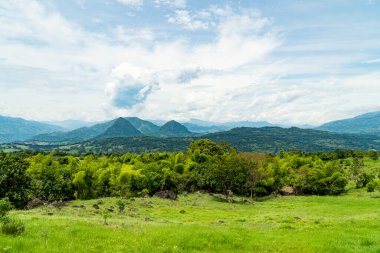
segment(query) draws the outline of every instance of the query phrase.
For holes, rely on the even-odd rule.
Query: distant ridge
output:
[[[35,121],[31,121],[19,118],[12,117],[0,116],[0,143],[25,140],[39,134],[48,133],[64,130],[62,127],[52,125]]]
[[[198,133],[212,133],[231,130],[232,129],[238,127],[261,127],[274,126],[278,126],[280,125],[275,125],[270,123],[266,121],[233,121],[220,123],[218,122],[213,122],[205,121],[197,119],[190,119],[189,121],[182,123],[183,125],[187,127],[190,131]]]
[[[90,139],[95,137],[105,132],[112,125],[115,120],[114,120],[103,123],[100,123],[90,127],[84,127],[74,130],[67,132],[56,132],[48,134],[44,134],[38,135],[34,137],[30,139],[35,141],[56,142],[60,142],[67,141],[78,142]]]
[[[380,112],[373,112],[360,115],[353,118],[346,119],[334,121],[324,124],[316,129],[335,132],[342,133],[351,133],[374,134],[380,134]]]
[[[103,133],[97,136],[97,138],[106,138],[125,137],[131,137],[142,136],[143,134],[138,130],[127,120],[123,118],[119,118],[115,120],[114,120],[112,125]]]

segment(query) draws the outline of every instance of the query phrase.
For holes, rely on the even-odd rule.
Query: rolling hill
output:
[[[52,133],[50,132],[65,130],[61,127],[34,121],[30,121],[19,118],[0,116],[0,143],[25,140],[39,134],[48,133]]]
[[[380,112],[374,112],[370,113],[364,114],[353,118],[335,121],[324,124],[316,129],[322,130],[341,133],[357,133],[372,134],[376,134],[380,135]]]

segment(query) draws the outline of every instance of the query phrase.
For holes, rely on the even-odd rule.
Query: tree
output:
[[[22,156],[15,154],[8,154],[0,153],[0,198],[8,198],[16,207],[20,207],[24,205],[28,199],[27,195],[30,188],[30,184],[31,180],[29,176],[27,176],[26,171],[28,167],[29,163],[20,157]]]
[[[246,185],[249,190],[250,196],[250,198],[253,198],[254,192],[258,184],[258,183],[267,178],[270,176],[270,170],[266,166],[268,158],[268,156],[263,154],[247,153],[241,153],[237,155],[240,162],[241,166],[243,166],[244,170],[246,173]]]

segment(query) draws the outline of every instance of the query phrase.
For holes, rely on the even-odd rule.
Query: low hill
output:
[[[106,131],[96,137],[97,138],[108,138],[125,137],[129,137],[142,136],[143,134],[138,130],[127,120],[123,118],[119,118],[115,120],[114,120],[112,125],[106,129]]]
[[[176,121],[172,120],[161,126],[159,130],[158,135],[164,137],[180,137],[191,136],[192,134],[185,126],[181,124]]]
[[[64,129],[61,127],[43,123],[35,121],[30,121],[19,118],[0,116],[0,143],[16,141],[20,141],[28,139],[36,135],[45,133],[49,133],[62,130]]]
[[[341,133],[353,133],[376,134],[380,134],[380,112],[374,112],[370,113],[364,114],[353,118],[335,121],[324,124],[316,129]]]

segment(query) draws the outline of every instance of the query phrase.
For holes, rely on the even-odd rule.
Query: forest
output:
[[[52,202],[79,199],[92,199],[106,197],[124,197],[147,196],[163,190],[169,190],[177,193],[194,192],[198,191],[223,194],[226,199],[234,195],[255,198],[266,196],[273,194],[277,195],[284,187],[291,187],[296,195],[338,195],[344,192],[348,183],[354,183],[356,188],[367,188],[367,192],[379,189],[379,170],[364,167],[363,159],[378,160],[378,153],[374,151],[363,152],[338,150],[330,152],[321,152],[307,153],[295,151],[287,152],[281,152],[276,155],[262,153],[238,152],[228,144],[223,142],[217,143],[207,139],[192,141],[187,152],[162,153],[120,154],[97,155],[93,154],[79,155],[60,153],[24,152],[0,153],[0,199],[7,198],[15,206],[21,208],[29,201],[36,199]]]

